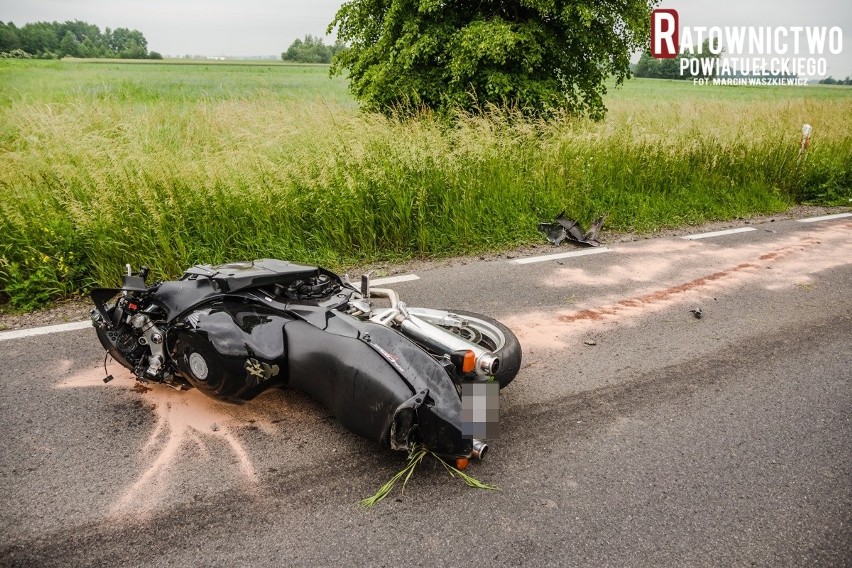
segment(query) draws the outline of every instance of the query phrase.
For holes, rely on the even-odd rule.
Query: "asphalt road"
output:
[[[113,364],[116,381],[103,385],[102,352],[91,329],[0,342],[0,431],[5,441],[0,458],[0,564],[7,566],[398,566],[403,565],[654,566],[851,566],[852,558],[852,223],[848,218],[809,224],[786,221],[755,226],[756,231],[694,241],[672,238],[617,244],[608,253],[522,265],[502,260],[459,263],[417,272],[421,280],[394,285],[410,305],[458,307],[497,316],[518,333],[526,355],[520,375],[501,395],[501,433],[484,462],[471,465],[470,474],[500,487],[499,492],[469,489],[433,461],[422,465],[402,495],[397,491],[370,511],[357,506],[404,464],[404,457],[346,432],[324,409],[298,393],[276,390],[242,406],[223,405],[194,392],[140,388]],[[695,319],[689,309],[701,307],[703,318]]]

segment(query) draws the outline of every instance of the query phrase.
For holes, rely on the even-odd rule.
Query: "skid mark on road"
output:
[[[572,276],[587,283],[602,280],[609,285],[660,278],[664,273],[669,281],[684,277],[677,272],[680,265],[694,272],[696,263],[711,261],[717,264],[724,260],[739,261],[720,270],[623,298],[603,298],[603,305],[567,312],[538,312],[505,318],[504,322],[518,335],[522,345],[560,349],[571,339],[604,322],[629,321],[646,314],[662,310],[675,304],[695,301],[704,293],[716,293],[754,281],[770,290],[810,283],[813,274],[832,268],[852,263],[852,222],[829,227],[805,237],[798,236],[787,239],[767,250],[767,245],[751,245],[734,249],[696,250],[675,245],[674,250],[680,252],[661,259],[649,256],[646,250],[637,251],[638,258],[626,260],[627,267],[618,265],[609,267],[603,277],[595,277],[577,269],[559,270],[559,280],[570,284]]]
[[[726,278],[742,270],[758,268],[754,263],[742,263],[731,268],[675,286],[633,298],[623,300],[612,306],[589,309],[566,315],[558,316],[559,320],[565,323],[570,323],[582,320],[591,320],[596,321],[604,319],[608,316],[617,316],[625,309],[639,308],[668,300],[674,295],[705,286],[710,283]]]

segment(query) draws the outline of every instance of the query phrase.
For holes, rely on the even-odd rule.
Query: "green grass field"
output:
[[[852,89],[839,87],[698,87],[686,82],[634,80],[607,96],[608,117],[600,123],[570,118],[540,124],[495,109],[485,118],[463,117],[451,127],[425,114],[417,121],[398,121],[359,112],[342,78],[328,79],[327,67],[272,64],[1,61],[0,69],[0,286],[20,309],[100,283],[115,282],[124,263],[149,264],[157,276],[175,276],[190,264],[272,256],[338,267],[366,261],[466,253],[542,240],[535,225],[564,209],[584,222],[607,211],[609,229],[639,231],[779,211],[798,201],[847,204],[852,194]],[[806,122],[814,125],[814,138],[806,158],[798,158],[801,127]]]

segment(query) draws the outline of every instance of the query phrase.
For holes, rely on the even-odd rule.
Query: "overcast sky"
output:
[[[19,26],[28,22],[79,19],[104,27],[125,27],[139,29],[148,40],[149,49],[168,55],[198,54],[207,55],[278,55],[295,39],[306,34],[322,35],[342,2],[337,0],[79,0],[0,0],[0,20],[13,22]],[[678,9],[682,26],[840,26],[844,32],[843,54],[837,56],[827,55],[830,75],[839,76],[852,75],[852,2],[845,0],[663,0],[660,7]]]

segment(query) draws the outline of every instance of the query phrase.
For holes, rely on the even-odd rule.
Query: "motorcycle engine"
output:
[[[123,323],[118,329],[113,332],[108,332],[108,336],[114,337],[114,345],[125,357],[135,365],[140,362],[146,351],[146,346],[139,343],[138,339],[142,335],[137,333],[130,325]]]
[[[103,346],[115,360],[132,370],[139,368],[148,352],[148,347],[138,340],[143,335],[123,320],[119,325],[115,326],[111,329],[96,327],[97,334]]]
[[[110,309],[109,314],[113,325],[105,325],[97,311],[93,311],[92,317],[98,337],[104,347],[116,361],[134,372],[137,376],[159,380],[166,378],[164,364],[166,360],[164,349],[164,335],[151,319],[150,314],[139,311],[129,314],[122,308],[117,306]]]

